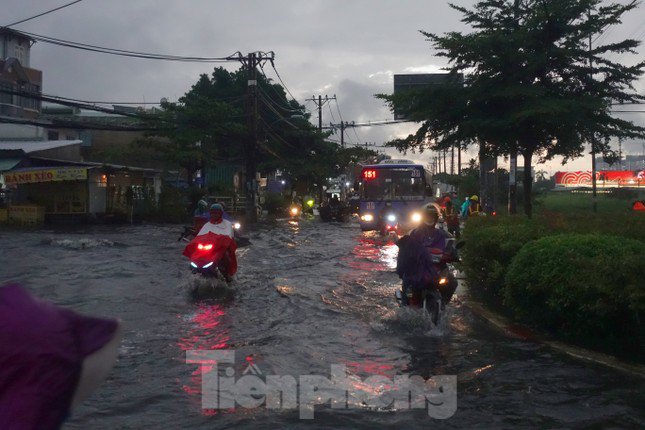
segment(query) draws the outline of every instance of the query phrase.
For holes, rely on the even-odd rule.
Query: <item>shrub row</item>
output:
[[[538,216],[531,220],[521,217],[480,218],[468,220],[464,233],[466,245],[462,252],[463,261],[462,265],[472,294],[518,320],[540,328],[564,340],[644,362],[645,329],[642,323],[645,316],[645,217],[636,214],[621,220],[583,216],[565,216],[557,213]]]

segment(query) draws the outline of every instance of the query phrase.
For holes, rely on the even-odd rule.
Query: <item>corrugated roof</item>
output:
[[[41,140],[39,141],[0,141],[0,150],[21,150],[28,154],[30,153],[57,148],[75,145],[79,145],[83,142],[80,140],[65,140],[45,141]]]

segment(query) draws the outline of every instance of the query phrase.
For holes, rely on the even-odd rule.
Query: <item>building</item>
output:
[[[31,122],[39,116],[41,106],[40,97],[42,93],[42,71],[31,68],[30,49],[34,42],[32,38],[12,29],[0,28],[0,140],[7,139],[44,139],[44,130]],[[21,93],[32,94],[36,97],[25,96]]]
[[[4,190],[0,204],[8,209],[7,220],[19,222],[24,220],[23,216],[30,217],[33,212],[41,215],[35,222],[45,221],[102,219],[117,216],[134,217],[143,213],[149,205],[156,205],[161,191],[161,172],[157,170],[110,164],[82,161],[80,153],[81,140],[60,141],[26,141],[0,142],[0,189]]]

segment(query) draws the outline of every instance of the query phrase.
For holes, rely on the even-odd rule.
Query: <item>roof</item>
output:
[[[63,160],[41,157],[30,157],[31,160],[57,163],[82,167],[94,168],[107,167],[112,168],[116,170],[125,170],[136,171],[155,174],[157,173],[161,173],[161,170],[156,169],[139,167],[131,166],[96,162],[86,161],[78,162]]]
[[[51,149],[76,145],[80,145],[83,141],[79,140],[61,140],[49,141],[39,140],[37,141],[0,141],[0,150],[21,150],[28,154],[31,153]]]
[[[0,172],[7,171],[8,171],[14,168],[17,164],[21,162],[23,160],[20,158],[9,158],[5,159],[0,159]]]

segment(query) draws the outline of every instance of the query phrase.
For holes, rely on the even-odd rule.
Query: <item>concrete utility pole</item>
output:
[[[326,94],[324,100],[321,95],[319,95],[317,100],[313,95],[311,99],[306,99],[306,101],[312,101],[317,104],[318,110],[318,115],[319,131],[322,131],[322,108],[324,104],[331,100],[336,100],[336,95],[330,98],[329,98]]]
[[[595,140],[595,136],[592,132],[591,139],[591,145],[592,167],[592,208],[594,213],[597,212],[597,194],[596,171],[596,161]],[[592,50],[592,36],[590,33],[589,38],[589,60],[590,76],[590,80],[593,81],[593,73]],[[591,18],[591,10],[589,10],[589,18]]]
[[[247,112],[249,133],[249,137],[246,142],[244,154],[246,163],[245,169],[246,185],[246,202],[245,209],[246,221],[250,223],[257,222],[258,194],[257,168],[258,126],[258,95],[257,66],[267,61],[273,62],[274,58],[274,52],[254,52],[248,54],[246,57],[239,53],[235,56],[229,57],[226,59],[236,59],[242,63],[247,73]]]
[[[512,215],[517,213],[517,150],[518,142],[516,142],[515,147],[511,149],[509,156],[509,177],[508,200],[508,212]],[[519,15],[520,0],[515,0],[514,5],[515,11],[515,18],[519,20]],[[517,27],[519,28],[519,21]]]

